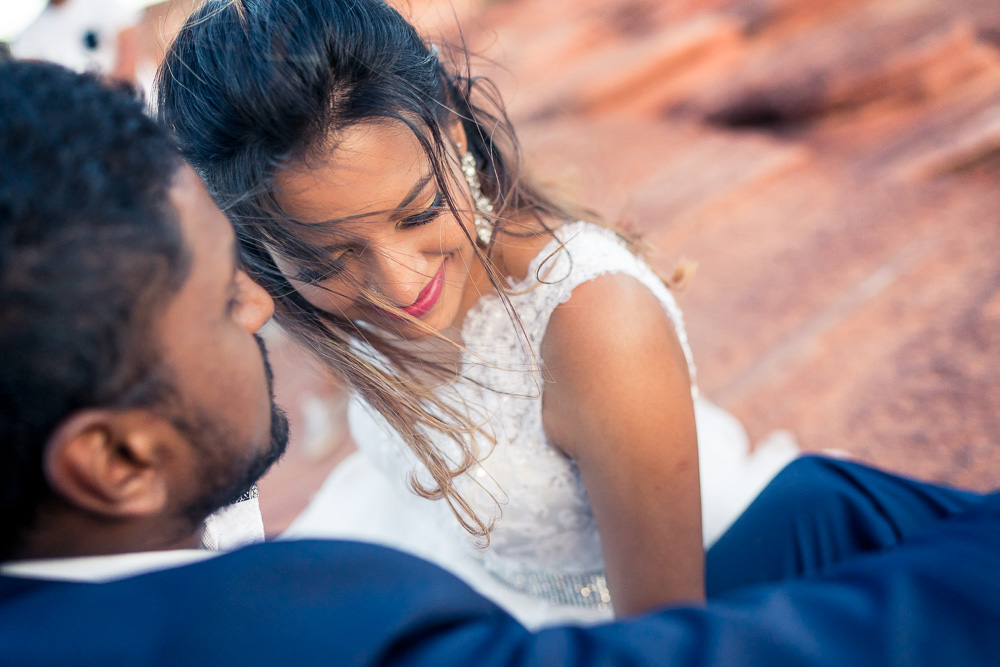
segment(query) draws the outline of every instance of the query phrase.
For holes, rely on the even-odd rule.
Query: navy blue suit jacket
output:
[[[821,576],[743,589],[700,608],[676,608],[594,628],[557,628],[532,634],[443,570],[403,554],[374,546],[343,542],[291,542],[260,545],[192,565],[105,584],[58,583],[0,577],[0,664],[209,664],[592,665],[929,665],[1000,665],[1000,495],[994,493],[970,511],[945,521],[937,530],[882,554],[856,558]]]

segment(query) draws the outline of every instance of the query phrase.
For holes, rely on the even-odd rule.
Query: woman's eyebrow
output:
[[[427,174],[419,180],[404,198],[402,202],[398,205],[397,210],[401,211],[411,204],[421,192],[427,184],[433,177],[433,174]]]

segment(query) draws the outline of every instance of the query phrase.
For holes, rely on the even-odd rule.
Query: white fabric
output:
[[[58,63],[79,72],[94,70],[104,73],[112,72],[117,63],[118,37],[121,32],[136,25],[141,18],[141,12],[123,6],[114,0],[69,0],[58,6],[49,5],[10,45],[12,55],[16,58],[46,60]]]
[[[218,510],[205,520],[202,535],[202,547],[209,550],[222,551],[232,550],[252,544],[263,542],[265,538],[263,522],[259,504],[258,488],[254,486],[244,497],[232,504]]]
[[[11,562],[0,565],[0,574],[6,576],[59,581],[102,583],[131,577],[146,573],[179,567],[211,558],[219,554],[214,552],[188,549],[189,550],[171,550],[84,557]]]
[[[596,622],[611,617],[610,609],[573,607],[522,594],[499,582],[540,573],[546,575],[602,573],[603,567],[600,538],[577,466],[548,443],[541,420],[543,382],[536,357],[553,310],[570,298],[574,287],[603,275],[619,273],[635,277],[655,295],[672,321],[688,361],[693,382],[695,374],[681,313],[671,293],[646,264],[636,257],[612,231],[580,221],[558,229],[556,237],[531,264],[525,279],[512,286],[510,300],[523,326],[523,332],[511,321],[498,296],[484,296],[467,314],[462,334],[467,353],[463,355],[463,375],[471,381],[454,383],[440,391],[494,431],[497,443],[491,452],[483,445],[478,466],[455,482],[482,518],[495,521],[489,549],[477,549],[443,503],[424,500],[406,491],[410,472],[423,470],[398,435],[379,415],[356,397],[347,410],[352,436],[360,451],[334,471],[309,508],[285,534],[290,537],[325,536],[370,540],[412,552],[454,571],[482,593],[494,599],[530,627],[561,622]],[[717,538],[775,473],[797,454],[794,440],[780,437],[751,457],[746,434],[737,419],[700,397],[693,383],[702,475],[704,531],[709,543]],[[457,447],[448,437],[435,437],[435,444],[455,458]]]

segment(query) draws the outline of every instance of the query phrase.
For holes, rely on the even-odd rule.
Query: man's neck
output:
[[[58,513],[42,516],[22,539],[19,546],[12,554],[12,560],[58,559],[199,548],[201,544],[201,524],[195,528],[180,526],[175,522],[158,521],[154,519],[119,520],[114,521],[99,517],[77,513]]]

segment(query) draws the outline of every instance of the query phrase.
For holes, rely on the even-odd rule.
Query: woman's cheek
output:
[[[323,311],[333,314],[350,318],[352,314],[354,303],[347,295],[334,292],[332,288],[326,288],[313,285],[306,285],[299,288],[299,291],[306,300],[315,307]]]
[[[443,227],[445,228],[440,231],[441,236],[442,246],[446,246],[451,249],[463,249],[463,246],[470,246],[470,238],[475,239],[475,234],[474,219],[471,214],[467,215],[462,215],[457,219],[451,216],[448,217],[447,222]]]

